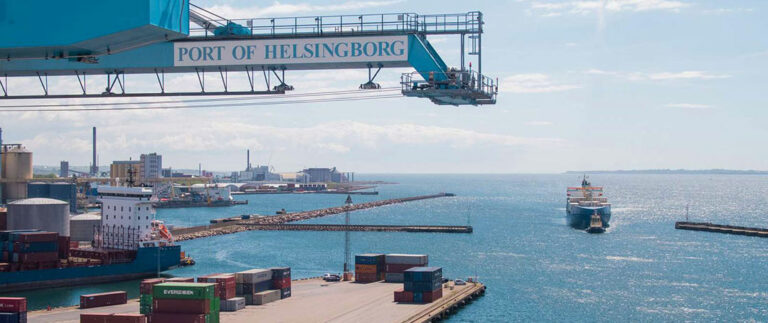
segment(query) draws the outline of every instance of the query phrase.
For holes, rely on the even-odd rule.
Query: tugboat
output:
[[[605,227],[604,229],[603,224],[600,215],[598,215],[596,210],[595,213],[591,216],[590,223],[589,227],[586,230],[587,233],[601,233],[605,232]]]
[[[585,175],[582,181],[581,187],[569,187],[567,190],[567,203],[566,208],[568,224],[574,228],[584,230],[592,226],[593,223],[598,223],[601,228],[608,228],[611,215],[611,205],[603,194],[603,188],[593,186]],[[596,214],[600,222],[596,222],[594,218]]]

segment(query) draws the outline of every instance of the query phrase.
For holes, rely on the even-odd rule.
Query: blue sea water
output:
[[[613,206],[611,226],[605,234],[591,235],[565,225],[565,187],[580,184],[579,175],[358,175],[358,179],[391,181],[399,184],[378,186],[379,196],[352,196],[356,202],[452,191],[458,196],[393,205],[350,213],[352,224],[472,224],[473,234],[351,232],[352,253],[428,253],[431,265],[444,267],[444,276],[455,278],[477,277],[488,285],[487,294],[452,317],[450,321],[752,321],[768,321],[768,239],[676,230],[673,222],[685,218],[685,206],[690,204],[690,220],[753,226],[768,227],[768,177],[744,175],[591,175],[593,184],[602,185]],[[167,272],[175,276],[193,276],[215,272],[232,272],[249,268],[283,265],[292,267],[294,277],[306,277],[342,271],[344,232],[251,232],[181,242],[182,248],[196,259],[197,265]],[[249,195],[236,198],[249,200],[249,204],[237,207],[158,210],[158,217],[167,223],[182,226],[207,223],[209,219],[250,213],[271,214],[282,207],[290,211],[305,210],[341,205],[346,195]],[[138,283],[131,282],[21,293],[30,297],[30,307],[76,304],[78,295],[85,291],[128,289],[133,297],[138,293]],[[309,223],[344,223],[343,214],[305,221]]]

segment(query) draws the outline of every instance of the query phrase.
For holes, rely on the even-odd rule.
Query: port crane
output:
[[[38,99],[185,96],[264,95],[284,94],[294,89],[287,78],[293,71],[353,69],[368,69],[368,78],[362,81],[359,90],[374,90],[382,88],[376,81],[381,69],[411,67],[415,70],[401,75],[399,92],[406,97],[426,98],[439,105],[495,105],[498,89],[497,80],[482,74],[482,54],[483,14],[477,11],[454,14],[431,14],[401,13],[238,19],[228,19],[183,0],[152,0],[118,1],[82,0],[65,2],[49,1],[42,7],[36,2],[13,1],[6,4],[6,16],[16,18],[0,20],[0,29],[7,31],[0,34],[0,99]],[[460,65],[450,68],[427,39],[435,34],[460,36]],[[195,74],[200,91],[175,92],[166,85],[165,74]],[[148,92],[127,91],[126,75],[153,75],[157,82],[157,91]],[[42,93],[33,95],[14,94],[8,78],[31,77],[38,80]],[[50,76],[67,76],[80,87],[78,93],[61,94],[47,81]],[[234,90],[229,82],[231,72],[248,79],[248,89]],[[88,88],[87,78],[94,75],[106,76],[106,85],[95,90]],[[476,70],[465,67],[465,57],[476,56]],[[211,77],[221,84],[222,91],[211,91]]]

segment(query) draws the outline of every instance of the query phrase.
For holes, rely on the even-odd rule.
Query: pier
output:
[[[378,282],[364,284],[351,282],[328,282],[316,279],[294,280],[292,297],[260,306],[248,306],[244,309],[236,312],[221,312],[220,317],[221,322],[347,322],[431,322],[443,319],[459,310],[465,305],[484,295],[486,286],[480,283],[468,283],[459,287],[451,282],[444,284],[443,297],[432,303],[423,304],[397,303],[393,301],[393,292],[403,288],[403,284]],[[88,309],[80,309],[76,307],[61,308],[50,311],[41,310],[28,313],[29,322],[79,322],[80,313],[98,312],[105,313],[139,313],[139,303],[135,298],[126,304]]]
[[[345,206],[334,207],[322,209],[269,216],[253,216],[249,219],[219,223],[207,225],[174,229],[171,231],[176,241],[181,241],[212,236],[235,233],[249,230],[247,225],[259,224],[264,225],[275,225],[321,217],[372,208],[415,201],[445,197],[456,196],[451,193],[439,193],[437,194],[409,197],[375,201]]]
[[[275,225],[267,224],[241,224],[247,226],[248,230],[279,231],[349,231],[372,232],[428,232],[451,233],[472,233],[472,226],[443,226],[421,225],[347,225],[325,224],[279,224]]]
[[[682,230],[702,231],[749,236],[754,236],[768,238],[768,229],[726,225],[715,224],[702,222],[694,222],[680,221],[675,223],[675,228]]]

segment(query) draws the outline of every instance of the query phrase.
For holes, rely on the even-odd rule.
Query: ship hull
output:
[[[29,270],[13,272],[0,272],[0,292],[7,292],[57,287],[61,287],[135,279],[157,275],[158,271],[164,271],[178,267],[180,263],[180,246],[168,246],[164,247],[151,247],[138,249],[136,257],[132,262],[115,264],[34,270]]]
[[[611,216],[611,210],[610,206],[593,207],[571,206],[567,206],[567,221],[570,226],[577,229],[585,229],[589,227],[592,215],[596,212],[601,217],[603,228],[609,227],[609,223]]]

